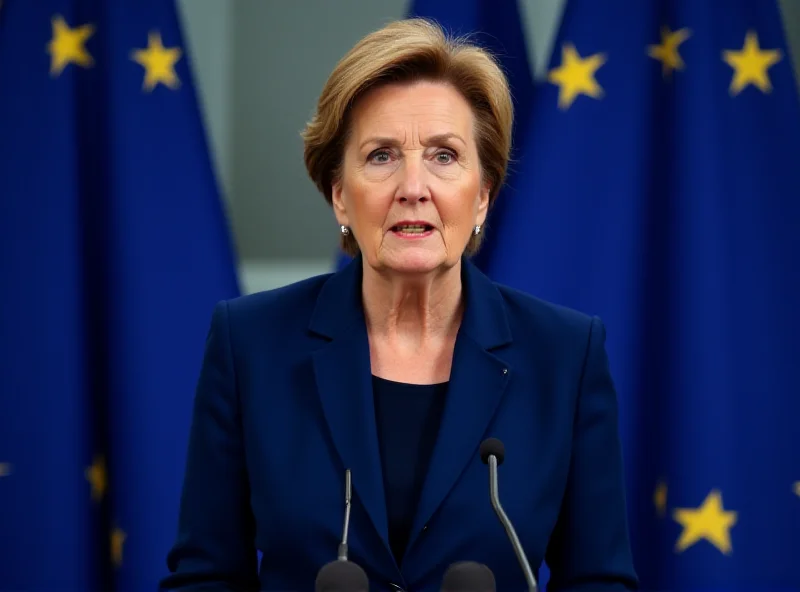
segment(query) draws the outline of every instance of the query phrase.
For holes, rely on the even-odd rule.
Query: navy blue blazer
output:
[[[616,397],[604,347],[605,331],[602,321],[494,283],[465,258],[462,271],[466,308],[456,342],[446,406],[400,573],[389,546],[386,507],[373,404],[369,348],[361,301],[361,261],[358,257],[345,270],[220,303],[215,307],[196,395],[177,539],[167,558],[171,574],[162,581],[162,588],[191,590],[212,584],[214,589],[312,591],[317,570],[335,558],[343,526],[345,469],[352,470],[353,502],[349,538],[351,559],[366,569],[373,590],[438,591],[444,571],[453,561],[470,560],[485,563],[494,571],[499,592],[527,589],[515,553],[489,502],[488,470],[477,454],[482,439],[496,436],[506,444],[506,458],[499,471],[501,500],[534,567],[546,560],[552,574],[548,591],[617,591],[637,589],[626,516]],[[259,571],[257,551],[263,553]]]

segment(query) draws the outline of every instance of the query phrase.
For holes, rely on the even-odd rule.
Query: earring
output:
[[[350,229],[346,226],[345,225],[341,225],[340,228],[342,236],[343,235],[347,235],[350,233]]]
[[[476,225],[473,230],[473,234],[477,236],[479,233],[480,235],[481,227],[480,225]]]

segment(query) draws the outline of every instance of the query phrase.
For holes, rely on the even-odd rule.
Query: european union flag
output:
[[[5,0],[0,8],[0,240],[2,244],[0,305],[3,395],[0,410],[0,590],[126,590],[154,588],[166,571],[165,556],[174,539],[193,394],[211,311],[216,301],[238,295],[233,250],[211,167],[192,82],[189,63],[174,4],[163,0]]]
[[[513,143],[514,159],[520,161],[524,158],[527,136],[517,134],[515,130],[526,130],[531,110],[534,85],[529,42],[526,36],[525,19],[518,2],[511,0],[504,0],[500,2],[488,2],[484,0],[460,0],[452,2],[437,0],[412,0],[408,12],[408,18],[420,17],[433,20],[449,34],[457,36],[467,36],[470,42],[485,48],[498,60],[508,79],[511,89],[515,112]],[[500,226],[514,191],[513,179],[516,170],[512,168],[509,172],[506,186],[501,193],[486,222],[485,229],[490,233],[494,225]],[[475,256],[475,262],[480,265],[493,248],[488,240],[486,246]],[[337,254],[337,267],[342,268],[351,260],[346,255]]]
[[[519,165],[513,210],[487,239],[494,242],[485,270],[495,279],[556,302],[602,316],[608,328],[608,348],[619,393],[635,557],[643,590],[797,591],[800,587],[800,452],[797,341],[800,330],[800,266],[796,263],[800,248],[800,103],[778,5],[768,0],[573,1],[568,1],[546,80],[535,94],[526,160]]]

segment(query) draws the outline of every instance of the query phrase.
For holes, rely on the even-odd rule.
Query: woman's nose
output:
[[[398,172],[400,176],[396,195],[396,199],[400,201],[416,203],[418,201],[423,201],[430,198],[430,192],[428,187],[426,170],[422,158],[408,157],[403,163]]]

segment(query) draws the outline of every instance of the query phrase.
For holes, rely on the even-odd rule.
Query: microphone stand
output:
[[[345,513],[342,540],[338,548],[338,559],[341,561],[347,561],[348,557],[348,547],[347,540],[348,540],[350,516],[351,510],[352,490],[351,471],[348,469],[345,474]]]
[[[511,541],[513,547],[524,574],[530,592],[537,592],[538,588],[537,583],[518,537],[512,524],[504,511],[500,502],[498,488],[498,461],[495,455],[491,454],[488,459],[489,470],[490,474],[490,497],[492,505],[506,532]]]

